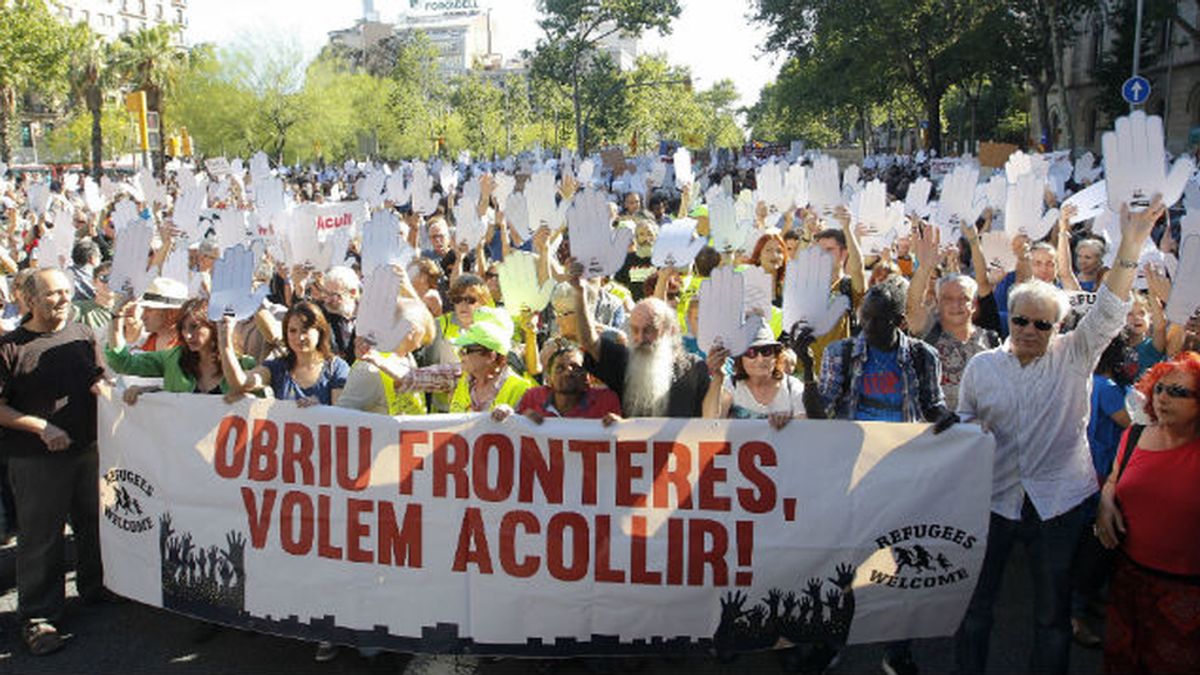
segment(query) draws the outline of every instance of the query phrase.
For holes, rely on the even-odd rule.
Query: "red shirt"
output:
[[[610,413],[621,414],[620,400],[610,388],[590,387],[578,404],[569,411],[558,411],[553,404],[553,396],[548,386],[538,386],[527,390],[518,404],[516,412],[522,414],[532,411],[536,411],[547,417],[599,419]]]
[[[1125,552],[1136,562],[1149,568],[1180,575],[1200,575],[1200,455],[1200,438],[1182,446],[1157,451],[1140,449],[1134,452],[1116,486],[1116,497],[1126,524],[1127,534],[1123,543]],[[1119,466],[1126,451],[1127,431],[1114,466]]]

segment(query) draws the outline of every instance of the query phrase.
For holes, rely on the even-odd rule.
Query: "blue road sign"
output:
[[[1139,76],[1134,76],[1126,80],[1122,87],[1122,96],[1129,104],[1136,105],[1142,104],[1148,99],[1151,92],[1150,84],[1146,78]]]

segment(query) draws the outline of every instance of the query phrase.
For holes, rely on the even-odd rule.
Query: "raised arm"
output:
[[[229,395],[234,396],[250,392],[258,391],[270,385],[271,381],[270,371],[263,366],[257,366],[247,374],[243,368],[234,348],[232,336],[235,321],[232,316],[224,317],[218,327],[218,341],[223,375],[229,387]]]
[[[570,264],[568,272],[568,281],[574,290],[576,319],[578,323],[578,328],[580,344],[584,351],[598,362],[600,358],[600,342],[595,329],[596,322],[594,317],[592,308],[587,300],[584,285],[582,278],[583,268],[582,264],[573,260]]]
[[[1074,205],[1068,205],[1061,210],[1058,223],[1057,242],[1057,259],[1058,275],[1064,289],[1071,291],[1078,291],[1082,290],[1074,271],[1070,245],[1069,222],[1075,211]]]
[[[846,273],[851,279],[852,287],[856,297],[866,293],[867,287],[862,251],[852,225],[849,211],[843,206],[839,206],[835,213],[835,218],[839,221],[845,237],[847,250]]]
[[[1122,301],[1128,300],[1140,256],[1144,243],[1156,222],[1164,216],[1166,210],[1160,195],[1155,195],[1149,207],[1136,213],[1130,211],[1128,204],[1123,205],[1120,214],[1122,236],[1113,267],[1105,277],[1104,285]]]

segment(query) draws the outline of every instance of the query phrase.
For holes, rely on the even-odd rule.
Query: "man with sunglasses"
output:
[[[1070,308],[1063,291],[1039,278],[1016,286],[1008,296],[1009,338],[1001,347],[978,354],[967,365],[960,387],[958,414],[965,421],[977,421],[996,435],[992,512],[985,560],[971,602],[956,637],[956,660],[959,673],[977,673],[985,671],[994,603],[1010,551],[1018,540],[1029,546],[1034,584],[1035,629],[1030,671],[1063,673],[1067,671],[1072,632],[1070,620],[1071,566],[1078,539],[1086,523],[1085,502],[1098,488],[1085,434],[1090,410],[1091,375],[1104,349],[1123,328],[1131,304],[1130,291],[1144,242],[1166,209],[1157,195],[1148,208],[1133,214],[1127,205],[1121,209],[1121,240],[1114,266],[1105,278],[1095,304],[1072,332],[1059,336],[1058,329]]]

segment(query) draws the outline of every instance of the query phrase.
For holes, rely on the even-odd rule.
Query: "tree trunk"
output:
[[[1067,134],[1068,149],[1073,160],[1076,146],[1076,141],[1072,110],[1066,89],[1063,56],[1064,47],[1060,32],[1056,24],[1057,14],[1057,4],[1056,0],[1047,1],[1052,53],[1059,101]]]
[[[928,137],[929,141],[928,145],[929,149],[934,150],[941,156],[942,152],[942,133],[940,119],[940,105],[943,92],[939,90],[933,90],[926,96],[925,105],[925,112],[928,123]]]
[[[1048,94],[1049,84],[1045,82],[1033,82],[1035,104],[1038,121],[1038,126],[1042,134],[1049,136],[1049,131],[1050,122],[1049,117]],[[1034,145],[1037,145],[1041,139],[1034,139]]]
[[[576,137],[577,154],[582,157],[586,155],[586,139],[583,126],[582,107],[578,70],[577,66],[572,73],[572,101],[574,110]]]
[[[861,147],[864,160],[869,154],[869,137],[868,139],[869,130],[865,108],[859,107],[859,116],[861,139]]]
[[[165,180],[165,136],[163,132],[164,126],[161,108],[161,92],[158,87],[148,86],[146,90],[147,102],[147,110],[156,113],[158,120],[158,142],[150,148],[154,172],[155,176],[161,180]]]
[[[0,92],[0,161],[11,164],[12,148],[11,126],[15,118],[15,105],[16,101],[15,90],[11,87],[1,87]]]
[[[91,87],[87,93],[87,105],[92,118],[91,141],[91,151],[92,175],[98,182],[102,176],[103,146],[102,115],[103,94],[99,87]]]

